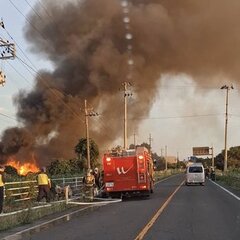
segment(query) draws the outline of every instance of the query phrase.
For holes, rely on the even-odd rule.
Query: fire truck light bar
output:
[[[138,156],[139,159],[143,159],[144,157],[141,155]]]

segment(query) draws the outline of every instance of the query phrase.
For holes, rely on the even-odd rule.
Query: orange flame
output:
[[[19,163],[21,162],[12,158],[5,164],[8,165],[9,165],[17,169],[19,175],[25,176],[26,175],[30,172],[34,173],[39,172],[39,168],[36,166],[35,161],[31,162]]]

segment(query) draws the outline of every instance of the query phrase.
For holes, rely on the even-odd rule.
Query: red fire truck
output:
[[[149,196],[153,191],[154,182],[153,181],[153,163],[150,152],[144,147],[138,147],[135,149],[127,150],[119,151],[121,152],[114,151],[104,154],[103,161],[105,191],[108,195],[112,197],[131,196],[137,195],[144,196]]]

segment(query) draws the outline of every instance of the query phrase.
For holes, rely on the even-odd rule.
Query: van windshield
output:
[[[203,172],[203,168],[199,166],[192,166],[194,167],[189,167],[189,173],[202,173]]]

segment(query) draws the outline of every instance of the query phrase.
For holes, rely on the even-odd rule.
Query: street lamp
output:
[[[224,172],[228,171],[227,170],[227,132],[228,116],[228,101],[229,91],[230,89],[234,89],[233,86],[234,85],[228,86],[229,85],[225,85],[220,88],[222,89],[226,89],[226,104],[225,119],[225,131],[224,140],[225,138],[224,144],[225,148],[224,159]]]

